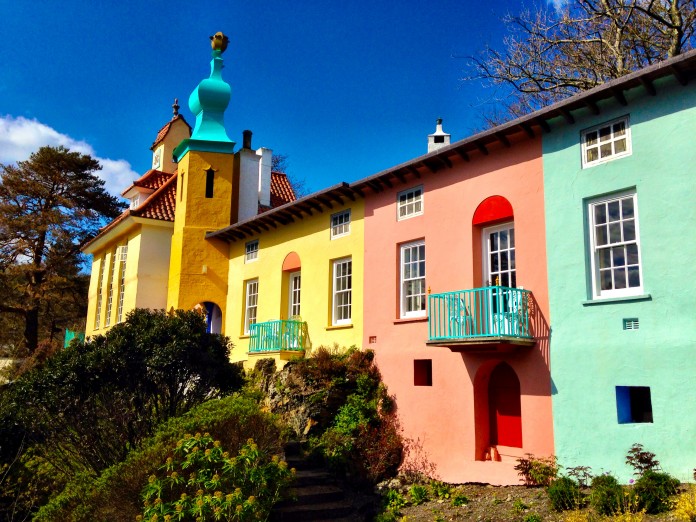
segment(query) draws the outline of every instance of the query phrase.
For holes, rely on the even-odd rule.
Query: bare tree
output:
[[[696,0],[567,0],[560,8],[525,11],[516,16],[508,16],[503,20],[509,30],[502,51],[487,47],[479,56],[469,57],[469,74],[466,79],[481,79],[488,86],[501,88],[504,118],[522,115],[581,91],[585,90],[693,48],[696,19]],[[500,112],[489,121],[493,123],[501,117]]]

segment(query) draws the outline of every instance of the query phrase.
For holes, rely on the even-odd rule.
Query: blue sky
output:
[[[61,144],[90,153],[102,161],[108,189],[116,194],[150,167],[150,147],[160,127],[170,119],[173,98],[179,98],[182,112],[191,125],[195,120],[186,103],[191,92],[209,72],[210,50],[208,36],[220,30],[230,37],[223,76],[233,89],[225,120],[228,135],[240,145],[242,129],[253,130],[253,147],[265,146],[288,156],[290,174],[305,180],[311,192],[342,181],[353,181],[426,153],[427,134],[434,132],[436,117],[444,118],[444,129],[455,140],[464,138],[482,127],[480,115],[486,102],[496,95],[474,82],[464,82],[465,57],[488,45],[501,46],[504,14],[521,10],[521,0],[479,1],[355,1],[347,2],[303,0],[299,2],[237,0],[197,2],[165,1],[0,0],[4,32],[0,47],[0,163],[22,160],[43,144]]]

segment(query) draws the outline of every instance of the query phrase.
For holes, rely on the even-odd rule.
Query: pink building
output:
[[[429,136],[429,153],[352,185],[370,195],[365,200],[364,346],[375,349],[376,358],[390,392],[396,396],[398,412],[407,438],[419,439],[439,478],[448,482],[520,483],[514,467],[517,457],[529,453],[544,457],[554,454],[549,359],[549,321],[544,222],[544,200],[540,129],[513,122],[451,145],[439,122],[436,132]]]

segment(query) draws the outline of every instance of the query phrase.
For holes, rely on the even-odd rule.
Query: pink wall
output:
[[[420,440],[440,479],[450,482],[478,481],[499,484],[519,483],[513,468],[516,457],[528,452],[541,456],[553,455],[553,442],[548,354],[548,310],[541,141],[520,138],[509,148],[489,147],[491,155],[471,154],[471,162],[454,159],[453,166],[431,174],[421,168],[421,180],[413,177],[406,182],[367,197],[365,213],[365,268],[364,345],[375,350],[377,361],[391,393],[396,395],[398,412],[407,437]],[[513,206],[516,241],[517,286],[533,291],[535,305],[534,332],[539,341],[533,348],[522,347],[509,354],[465,354],[453,352],[448,348],[427,346],[427,320],[399,321],[399,244],[425,238],[426,248],[426,286],[434,293],[468,289],[482,286],[480,229],[473,228],[472,219],[477,206],[488,197],[494,195],[504,196]],[[474,380],[480,380],[484,390],[491,371],[499,361],[506,361],[515,371],[520,381],[523,448],[499,448],[503,462],[485,462],[477,459],[487,442],[487,396],[474,394]],[[423,215],[397,222],[396,200],[398,192],[419,185],[423,186]],[[413,386],[413,359],[432,359],[433,386]],[[478,415],[480,428],[474,427]]]

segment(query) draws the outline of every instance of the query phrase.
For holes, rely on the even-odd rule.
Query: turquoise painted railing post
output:
[[[250,339],[249,352],[298,351],[304,351],[305,347],[307,326],[305,322],[290,320],[275,320],[250,325]]]
[[[490,286],[481,288],[433,294],[428,296],[428,333],[430,341],[502,337],[531,339],[528,307],[531,291],[522,289],[498,286]]]

